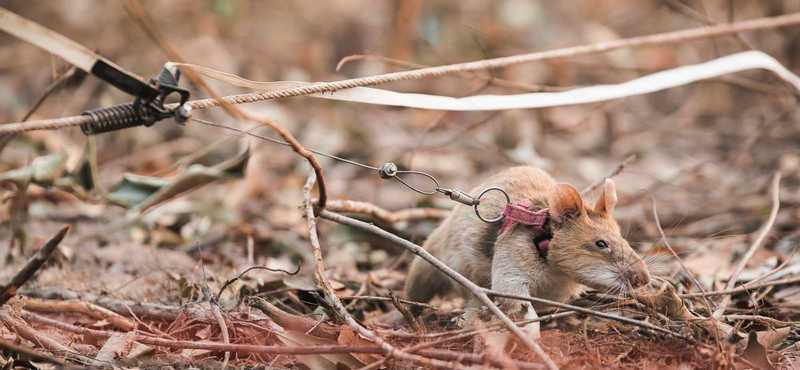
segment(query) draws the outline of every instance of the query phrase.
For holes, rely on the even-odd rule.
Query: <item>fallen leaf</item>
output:
[[[747,346],[744,350],[741,356],[746,360],[756,366],[760,370],[776,370],[769,361],[767,355],[767,350],[759,341],[756,332],[750,332],[748,335],[748,339]],[[736,367],[740,369],[740,366]]]
[[[296,356],[299,360],[311,369],[327,369],[336,370],[338,364],[344,365],[351,369],[357,369],[366,365],[351,354],[344,354],[319,354]],[[290,347],[295,347],[325,345],[337,345],[338,343],[331,340],[315,337],[302,332],[289,330],[290,331],[278,332],[276,333],[280,341]]]
[[[357,334],[347,325],[342,325],[342,326],[338,340],[339,345],[356,346],[367,346],[374,345],[373,343]],[[381,359],[381,356],[376,354],[352,353],[353,356],[360,361],[366,364],[370,364]]]
[[[108,194],[108,200],[115,204],[138,211],[142,211],[174,198],[186,192],[215,181],[223,179],[244,177],[248,159],[251,151],[247,150],[237,157],[212,167],[197,165],[189,166],[184,172],[173,178],[168,179],[129,174],[125,174],[122,181],[111,188]]]

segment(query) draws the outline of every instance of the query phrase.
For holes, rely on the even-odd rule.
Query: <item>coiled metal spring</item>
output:
[[[154,118],[149,109],[135,102],[85,111],[81,114],[91,117],[94,122],[80,126],[82,131],[85,135],[92,135],[144,125],[149,126],[155,122]]]

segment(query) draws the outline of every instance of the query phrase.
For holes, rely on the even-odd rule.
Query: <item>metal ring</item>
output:
[[[508,193],[501,187],[493,186],[494,187],[489,187],[480,192],[480,193],[476,199],[479,201],[474,205],[474,209],[475,213],[480,220],[487,223],[495,223],[503,220],[504,216],[502,213],[495,218],[491,219],[484,219],[479,212],[478,207],[480,204],[480,199],[487,193],[493,190],[502,192],[506,199],[507,203],[510,203],[510,197]]]

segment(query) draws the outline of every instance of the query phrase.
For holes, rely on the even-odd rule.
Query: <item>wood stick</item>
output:
[[[731,290],[735,286],[741,272],[757,250],[761,245],[774,223],[780,206],[779,188],[781,176],[781,172],[777,171],[773,177],[772,182],[772,208],[769,217],[767,221],[751,245],[749,249],[729,279],[725,290]],[[717,319],[724,314],[725,310],[730,303],[730,296],[725,296],[713,315]]]
[[[325,294],[325,298],[339,316],[357,333],[374,343],[383,350],[383,354],[389,357],[395,357],[401,360],[410,362],[425,366],[447,369],[462,368],[457,364],[406,353],[394,347],[372,331],[361,325],[350,315],[337,295],[325,273],[321,248],[316,230],[316,224],[314,214],[314,206],[311,201],[310,192],[316,178],[312,171],[309,176],[303,188],[303,194],[305,202],[305,212],[310,238],[315,258],[315,264],[317,279]]]
[[[381,354],[385,352],[382,348],[374,346],[343,346],[339,345],[327,346],[309,346],[297,347],[230,344],[174,340],[146,336],[136,333],[136,341],[147,345],[177,349],[194,349],[218,352],[228,352],[243,354],[251,353],[256,354],[293,355],[361,353],[368,354]],[[34,322],[79,334],[88,334],[100,338],[109,338],[118,332],[114,332],[91,329],[66,323],[39,315],[23,310],[21,315],[26,321]],[[483,364],[490,360],[482,355],[441,350],[420,350],[419,354],[429,359],[434,358],[440,361],[460,361],[475,364]],[[541,370],[545,368],[540,365],[516,361],[521,365],[520,369]]]
[[[27,282],[41,267],[49,258],[52,253],[70,229],[69,224],[61,229],[58,233],[45,243],[44,245],[14,277],[6,284],[0,288],[0,305],[2,305],[17,294],[18,289]]]
[[[92,303],[79,300],[49,300],[25,297],[22,299],[16,297],[10,300],[10,304],[20,303],[26,309],[32,311],[52,313],[57,313],[72,312],[84,314],[99,320],[106,320],[116,327],[125,331],[129,331],[134,330],[137,326],[135,321],[107,309],[99,306]]]
[[[487,290],[480,287],[443,263],[425,250],[422,247],[397,236],[375,226],[341,215],[323,209],[319,214],[322,218],[369,232],[384,238],[406,249],[419,256],[467,289],[484,305],[488,307],[491,312],[503,322],[509,330],[514,334],[527,346],[544,361],[548,369],[559,369],[556,365],[543,350],[504,313],[497,307],[487,294]]]
[[[45,349],[64,354],[72,352],[70,349],[63,344],[40,333],[35,330],[22,321],[18,319],[6,308],[0,310],[0,320],[5,324],[8,329],[21,337],[38,345]]]

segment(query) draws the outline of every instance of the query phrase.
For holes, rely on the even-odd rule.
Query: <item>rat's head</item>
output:
[[[650,283],[650,276],[645,264],[621,235],[619,226],[611,215],[617,200],[614,182],[610,179],[606,179],[599,199],[593,207],[584,202],[578,191],[571,184],[561,183],[554,186],[549,195],[549,205],[553,237],[551,241],[547,259],[553,266],[564,272],[578,283],[603,291],[614,289],[638,288]]]

